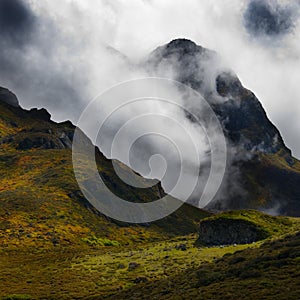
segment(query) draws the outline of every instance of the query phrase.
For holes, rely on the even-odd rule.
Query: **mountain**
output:
[[[240,209],[249,208],[261,210],[274,214],[300,216],[300,162],[293,157],[291,151],[286,147],[279,131],[271,122],[261,104],[254,93],[244,87],[235,73],[222,63],[222,59],[213,51],[204,48],[187,39],[176,39],[165,45],[158,48],[152,52],[145,63],[151,75],[171,78],[191,87],[200,93],[211,106],[221,122],[227,140],[228,150],[228,163],[226,173],[218,195],[206,208],[212,210]]]
[[[73,172],[72,163],[72,140],[75,127],[70,122],[58,123],[53,122],[49,113],[44,109],[32,109],[28,111],[19,107],[16,95],[1,87],[0,98],[0,241],[1,247],[16,248],[21,247],[41,247],[46,248],[56,246],[75,246],[82,247],[106,243],[112,241],[123,244],[145,241],[161,240],[171,236],[197,232],[199,220],[210,214],[189,205],[183,205],[177,212],[166,218],[151,224],[131,225],[112,220],[101,214],[85,199],[80,191]],[[104,157],[101,152],[96,150],[96,159],[100,174],[110,188],[118,195],[126,196],[126,200],[136,202],[146,202],[158,199],[162,192],[160,187],[156,185],[151,188],[132,188],[123,183],[114,172],[112,162]],[[126,174],[127,167],[117,162]],[[90,143],[87,137],[83,136],[84,143]],[[145,179],[139,177],[140,185]]]
[[[185,204],[170,216],[150,224],[132,225],[113,220],[98,212],[83,196],[74,177],[72,162],[72,144],[75,127],[71,122],[55,123],[45,109],[26,110],[20,107],[17,97],[7,89],[0,88],[0,255],[1,299],[229,299],[251,299],[259,297],[266,299],[296,299],[299,294],[299,232],[300,224],[298,219],[284,216],[273,217],[254,210],[233,211],[214,214]],[[216,53],[205,49],[187,40],[176,40],[153,51],[146,63],[150,73],[159,74],[168,66],[174,68],[180,81],[192,86],[208,100],[222,123],[229,149],[227,173],[219,194],[209,210],[226,210],[230,208],[257,208],[262,210],[277,209],[276,213],[299,215],[298,187],[299,163],[284,144],[279,132],[268,119],[264,110],[254,94],[243,87],[237,77],[228,69],[219,67],[219,59]],[[132,171],[120,162],[108,159],[95,147],[95,156],[99,174],[111,191],[133,202],[149,202],[160,198],[164,193],[159,183],[146,189],[130,187],[120,180],[113,169],[113,163],[117,163],[125,176]],[[144,186],[148,181],[136,174],[139,185]],[[82,133],[82,142],[92,147],[91,141]]]

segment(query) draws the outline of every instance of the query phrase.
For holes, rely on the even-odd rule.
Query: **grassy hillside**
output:
[[[0,276],[2,284],[0,299],[10,299],[11,295],[15,294],[15,299],[26,297],[30,299],[133,299],[274,299],[274,290],[279,299],[293,299],[298,290],[297,279],[299,275],[300,237],[296,232],[300,230],[300,220],[282,217],[270,217],[260,213],[243,211],[230,213],[214,218],[220,218],[224,217],[228,220],[236,220],[242,216],[250,219],[256,224],[260,224],[264,230],[273,229],[272,233],[267,240],[249,244],[212,247],[198,247],[194,246],[198,235],[180,236],[162,241],[137,243],[125,246],[113,242],[104,247],[74,249],[70,247],[58,247],[50,251],[42,251],[5,250],[0,250]],[[284,282],[285,289],[281,291],[281,281]],[[247,298],[242,298],[247,289]],[[261,292],[262,298],[257,297]]]
[[[197,227],[200,219],[210,214],[189,206],[185,205],[179,210],[165,219],[146,226],[131,226],[111,220],[97,212],[84,198],[79,190],[72,168],[72,155],[70,147],[74,129],[73,125],[68,122],[57,124],[50,121],[50,115],[44,110],[39,110],[26,111],[6,104],[0,101],[0,244],[0,248],[18,249],[22,247],[45,249],[61,246],[74,246],[78,247],[103,246],[103,238],[123,245],[138,242],[154,241],[180,234],[189,234],[197,231]],[[124,185],[114,172],[111,161],[106,159],[101,153],[97,151],[97,161],[100,174],[115,191],[122,195],[126,195],[129,201],[153,201],[159,197],[159,191],[157,187],[145,189],[135,189]]]
[[[201,266],[192,265],[188,270],[168,277],[153,283],[147,283],[135,286],[125,291],[114,294],[106,298],[96,297],[91,299],[173,299],[230,299],[234,300],[239,299],[280,299],[284,300],[288,299],[293,300],[299,298],[300,288],[299,282],[300,272],[300,232],[296,234],[287,236],[285,238],[266,242],[260,247],[254,247],[225,254],[222,258],[214,260],[213,262],[201,264]],[[213,252],[215,248],[209,249]]]
[[[277,217],[265,214],[261,212],[254,210],[241,210],[239,211],[229,211],[216,214],[210,217],[205,218],[202,222],[207,222],[227,219],[228,220],[244,220],[249,222],[259,227],[265,231],[269,237],[279,237],[285,234],[295,232],[299,229],[298,224],[297,218],[282,217]]]
[[[112,246],[95,249],[71,251],[67,249],[40,253],[36,253],[13,251],[0,252],[0,276],[1,280],[0,299],[9,299],[9,295],[17,294],[16,299],[21,299],[22,295],[26,295],[30,299],[83,299],[95,297],[100,300],[105,296],[135,287],[139,289],[143,282],[156,282],[195,266],[199,266],[205,262],[209,262],[216,258],[220,258],[226,253],[230,253],[249,246],[245,245],[235,247],[215,248],[199,250],[193,246],[196,236],[186,236],[160,242],[142,243],[130,246]],[[175,248],[184,243],[187,248],[186,252]],[[143,299],[138,297],[133,299]]]
[[[44,110],[27,111],[11,106],[0,101],[0,283],[0,299],[190,299],[258,299],[258,294],[263,299],[296,299],[299,292],[298,278],[300,274],[299,263],[300,219],[285,217],[274,217],[252,210],[226,212],[216,215],[185,205],[169,217],[151,224],[131,225],[118,222],[108,218],[96,211],[84,198],[79,189],[73,174],[71,144],[74,128],[70,122],[58,124],[50,121],[50,115]],[[200,222],[216,222],[226,220],[232,223],[237,220],[247,221],[266,233],[267,240],[247,244],[209,247],[196,247]],[[99,172],[110,188],[120,195],[126,195],[127,200],[135,202],[156,200],[161,194],[160,186],[144,189],[135,189],[127,186],[116,176],[111,162],[98,151],[96,155]],[[268,164],[269,155],[262,166],[274,165],[280,171],[281,159],[274,158]],[[299,167],[296,161],[293,168]],[[122,166],[125,173],[127,167]]]

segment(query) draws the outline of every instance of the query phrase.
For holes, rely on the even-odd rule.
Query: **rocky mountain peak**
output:
[[[186,39],[176,39],[165,45],[158,48],[152,52],[148,61],[150,72],[161,77],[173,77],[173,79],[190,86],[202,95],[211,105],[215,111],[224,127],[224,131],[231,143],[240,145],[243,144],[245,149],[270,153],[275,153],[281,149],[290,154],[290,150],[285,146],[280,133],[268,118],[261,104],[254,94],[243,86],[237,75],[223,63],[221,57],[215,52],[198,45],[191,41]]]
[[[167,44],[157,48],[150,55],[147,64],[150,75],[173,79],[189,86],[201,94],[210,105],[219,119],[224,131],[228,146],[228,165],[221,189],[217,200],[211,203],[209,209],[218,210],[252,208],[268,211],[276,207],[276,214],[300,215],[299,205],[300,193],[296,183],[300,177],[300,164],[292,155],[290,149],[287,148],[279,131],[269,119],[262,105],[253,92],[244,87],[235,72],[225,65],[220,56],[215,52],[200,46],[189,40],[183,39],[176,39]],[[191,112],[196,113],[198,108],[188,105],[188,99],[183,99],[192,110]]]
[[[170,73],[173,75],[173,79],[188,85],[195,89],[200,91],[204,94],[211,91],[210,82],[214,72],[214,66],[217,64],[212,62],[218,59],[217,54],[213,51],[204,48],[187,39],[176,39],[165,45],[158,48],[151,53],[147,61],[149,72],[162,77],[170,77]],[[210,72],[206,72],[209,68]]]
[[[198,52],[203,50],[203,48],[192,41],[188,39],[181,38],[179,39],[175,39],[168,43],[165,47],[165,51],[170,53],[171,52],[175,51],[173,52],[189,53],[193,53]]]

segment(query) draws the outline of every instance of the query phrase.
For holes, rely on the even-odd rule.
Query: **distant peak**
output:
[[[193,53],[202,52],[203,48],[192,41],[187,39],[181,38],[182,39],[177,39],[173,40],[166,45],[164,49],[166,53],[175,53],[173,52],[179,53],[183,53],[181,54],[188,53]]]
[[[150,62],[155,65],[161,60],[161,58],[175,57],[179,60],[186,55],[196,56],[198,54],[208,53],[209,51],[206,49],[198,45],[194,42],[188,39],[182,38],[178,38],[180,39],[175,39],[164,45],[157,48],[150,54],[149,59]]]
[[[192,41],[188,39],[182,38],[178,38],[180,39],[175,39],[170,42],[167,44],[167,48],[179,48],[192,49],[196,49],[198,47],[197,44]]]

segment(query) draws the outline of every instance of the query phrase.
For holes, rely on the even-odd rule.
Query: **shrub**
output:
[[[217,272],[214,272],[206,270],[201,270],[197,271],[197,279],[198,277],[197,287],[210,285],[211,284],[213,283],[224,279],[224,277],[221,273]]]
[[[11,294],[13,295],[8,295],[0,299],[7,300],[26,300],[33,299],[30,295],[22,294]]]
[[[259,271],[253,270],[244,270],[246,271],[242,271],[239,277],[241,279],[257,278],[261,276],[261,273]]]
[[[247,259],[245,257],[237,256],[239,257],[235,257],[229,261],[229,265],[236,264],[244,261]]]

